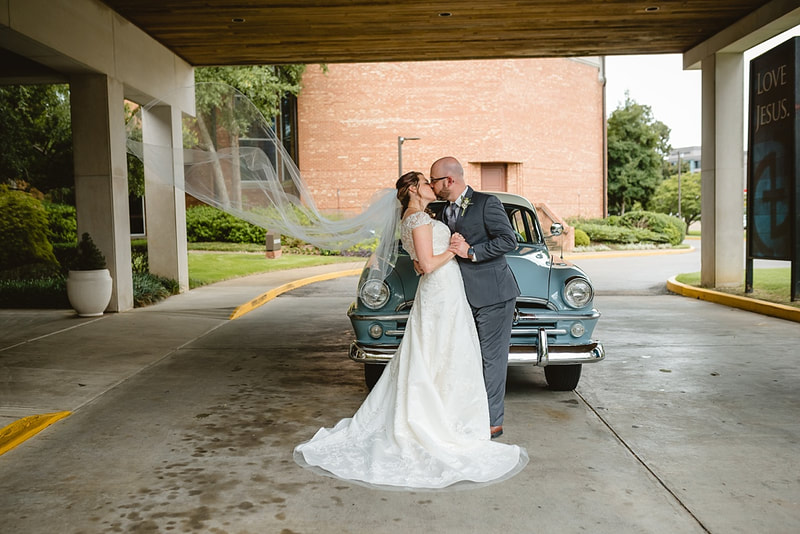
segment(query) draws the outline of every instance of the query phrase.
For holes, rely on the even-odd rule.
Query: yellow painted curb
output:
[[[667,289],[674,293],[688,297],[704,300],[761,314],[775,317],[800,323],[800,309],[784,305],[761,300],[732,295],[708,289],[700,288],[680,283],[673,277],[667,281]]]
[[[350,270],[334,272],[301,279],[280,286],[267,292],[262,294],[246,303],[237,307],[228,318],[232,321],[261,306],[280,295],[294,289],[313,283],[348,276],[360,275],[363,269],[359,268]]]
[[[55,413],[35,415],[23,418],[7,426],[0,431],[0,456],[36,434],[53,423],[70,415],[70,411],[64,411]]]

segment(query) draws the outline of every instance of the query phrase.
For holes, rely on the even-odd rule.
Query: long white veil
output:
[[[184,191],[199,200],[276,234],[291,236],[324,249],[341,251],[366,242],[378,243],[371,264],[369,279],[383,279],[393,267],[397,256],[398,226],[401,208],[394,188],[378,190],[359,215],[344,217],[323,215],[317,207],[296,166],[266,119],[246,96],[227,84],[219,83],[199,83],[194,86],[196,112],[194,116],[183,115],[182,127],[183,147],[175,150],[181,150],[184,164]],[[146,168],[146,180],[172,186],[172,165],[176,159],[172,147],[142,141],[142,120],[149,120],[144,112],[164,102],[154,101],[139,109],[127,124],[127,150],[140,159]]]

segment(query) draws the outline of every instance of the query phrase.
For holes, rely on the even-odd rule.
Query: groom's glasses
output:
[[[431,177],[429,180],[430,185],[433,186],[434,183],[441,180],[448,178],[448,176],[444,176],[444,177],[435,178]]]

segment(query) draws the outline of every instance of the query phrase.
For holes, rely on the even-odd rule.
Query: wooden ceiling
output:
[[[475,59],[527,57],[558,57],[685,52],[765,4],[769,0],[590,0],[452,0],[448,2],[431,0],[235,0],[104,0],[104,3],[194,66],[225,65]]]

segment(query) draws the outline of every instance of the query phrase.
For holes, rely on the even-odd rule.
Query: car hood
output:
[[[550,253],[542,247],[520,246],[517,250],[506,255],[507,261],[513,272],[517,281],[522,297],[533,297],[548,300],[551,263]]]

